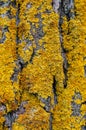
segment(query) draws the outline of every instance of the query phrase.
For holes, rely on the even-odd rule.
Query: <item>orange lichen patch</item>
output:
[[[13,93],[12,86],[12,82],[10,80],[11,75],[12,75],[15,64],[14,61],[12,54],[11,48],[8,48],[10,47],[5,45],[7,44],[3,45],[4,46],[1,45],[2,50],[1,48],[0,55],[0,60],[3,62],[1,62],[0,77],[0,82],[1,86],[0,84],[1,93],[1,97],[5,95],[2,94],[5,94],[6,96],[3,98],[7,99],[8,96],[8,100],[11,100],[13,96],[12,95],[14,95]],[[10,95],[9,96],[9,92],[10,90]],[[11,95],[11,92],[13,94]],[[6,94],[7,91],[7,95]]]
[[[1,16],[2,16],[4,17],[0,17],[0,25],[2,28],[2,30],[1,30],[3,34],[2,41],[2,43],[0,43],[0,62],[1,60],[0,64],[1,68],[0,66],[0,102],[5,104],[7,108],[6,107],[7,112],[11,111],[12,109],[16,109],[16,107],[11,107],[16,105],[14,105],[15,98],[15,95],[13,85],[11,79],[11,77],[14,71],[14,69],[16,65],[15,66],[16,52],[16,21],[12,16],[11,20],[9,16],[11,15],[10,13],[9,15],[9,9],[11,9],[10,6],[8,7],[0,8],[1,10]],[[16,11],[14,11],[14,15],[16,15]],[[4,122],[3,119],[2,121]],[[8,11],[8,15],[7,14]],[[10,12],[11,13],[11,10]]]
[[[25,37],[28,38],[30,29],[30,24],[28,23],[25,24],[25,21],[22,21],[22,24],[20,21],[20,25],[19,23],[17,30],[18,28],[18,36],[20,39],[24,39]]]
[[[7,7],[0,7],[0,10],[1,14],[6,14],[6,12],[10,9]]]
[[[38,128],[38,129],[42,129],[40,128],[48,130],[49,126],[49,121],[48,123],[49,118],[49,114],[43,110],[40,106],[38,99],[33,95],[27,94],[28,100],[28,102],[25,106],[24,104],[25,112],[25,113],[20,115],[16,121],[17,123],[18,121],[18,124],[22,125],[27,129],[34,129],[34,130]]]
[[[0,124],[2,124],[5,120],[5,118],[4,117],[0,117]]]
[[[16,12],[17,12],[16,8],[15,8],[12,6],[10,6],[10,9],[12,17],[15,17],[16,16]]]
[[[34,97],[34,103],[33,100],[32,101],[33,97],[32,95],[37,95],[45,99],[47,99],[50,95],[51,99],[51,103],[53,106],[54,102],[53,85],[53,76],[57,77],[56,78],[58,88],[56,90],[60,92],[55,92],[59,94],[60,94],[63,89],[63,80],[64,76],[63,71],[63,60],[62,60],[60,44],[59,37],[58,22],[59,18],[58,15],[53,12],[51,4],[50,5],[51,0],[50,1],[46,1],[42,3],[42,1],[36,2],[38,1],[24,1],[20,2],[20,12],[19,16],[20,20],[18,33],[19,39],[21,40],[21,44],[18,45],[18,53],[22,58],[25,61],[29,61],[30,57],[34,56],[33,57],[32,62],[29,62],[25,68],[24,67],[21,73],[19,73],[19,78],[18,76],[19,83],[19,87],[22,94],[22,100],[29,100],[29,101],[26,108],[26,112],[22,115],[19,116],[18,120],[15,121],[25,126],[25,128],[30,129],[49,129],[49,114],[42,109],[41,107],[45,105],[41,103],[43,102],[38,103],[38,99],[36,102],[35,99],[37,97]],[[44,36],[40,38],[36,39],[35,35],[37,34],[36,29],[39,28],[39,24],[40,18],[36,17],[39,12],[40,12],[42,20]],[[31,40],[31,44],[26,43],[25,39],[27,39]],[[46,14],[46,9],[50,10],[51,12],[50,14]],[[22,29],[20,25],[24,25]],[[29,10],[27,5],[27,4],[29,4]],[[38,7],[42,9],[37,10]],[[24,27],[27,30],[23,30]],[[37,28],[31,28],[33,27],[31,26],[35,27]],[[38,40],[37,42],[35,41]]]
[[[84,112],[85,115],[86,105],[84,104],[82,104],[81,108],[82,114]]]
[[[22,44],[19,44],[18,47],[18,54],[22,57],[25,62],[30,60],[31,56],[33,52],[33,47],[30,43],[30,45],[25,43],[26,42],[22,42]]]
[[[38,41],[40,42],[40,41],[44,43],[44,50],[42,49],[37,50],[36,55],[34,55],[33,62],[34,63],[30,65],[30,64],[24,69],[23,70],[21,75],[20,73],[20,78],[22,89],[29,89],[29,92],[32,93],[37,93],[41,96],[47,98],[48,96],[52,96],[52,89],[53,79],[53,75],[56,75],[57,72],[58,82],[60,82],[62,82],[63,77],[62,66],[61,68],[62,63],[62,59],[60,51],[61,51],[60,48],[59,36],[58,38],[59,33],[57,25],[58,15],[52,12],[50,15],[47,15],[45,12],[46,17],[44,17],[43,22],[44,27],[43,30],[46,35]],[[30,9],[26,11],[26,14],[24,17],[24,15],[22,9],[24,8],[20,8],[20,19],[22,19],[23,20],[25,16],[26,16],[26,19],[28,18],[28,21],[32,23],[33,24],[36,22],[32,20],[36,20],[35,16],[38,12],[40,10],[37,10],[38,4],[36,1],[32,1],[32,5]],[[19,52],[23,59],[25,59],[24,56],[24,52],[26,57],[27,59],[26,53],[22,50],[20,50],[20,46],[24,47],[22,46],[24,45],[19,45],[19,48],[20,52]],[[45,4],[47,3],[49,8],[51,8],[50,2],[47,2],[47,1],[43,4],[47,5]],[[33,39],[34,45],[36,49],[37,44],[36,46],[35,39]],[[30,53],[30,57],[31,55],[30,50],[27,50],[28,56]],[[59,73],[61,73],[61,78],[60,78],[59,77]],[[40,0],[39,5],[41,5],[42,4]],[[25,27],[28,22],[26,21],[26,25],[24,22]],[[48,7],[44,6],[45,10]],[[49,92],[47,93],[46,94],[46,89]],[[21,7],[25,4],[24,2]],[[49,19],[50,19],[48,23],[47,20]],[[31,15],[32,19],[30,18],[29,18]],[[42,17],[43,19],[43,15],[42,13]],[[19,23],[21,24],[22,21]],[[62,80],[60,81],[59,80],[59,79]],[[57,29],[54,28],[56,27]],[[21,40],[21,35],[20,37]],[[32,30],[34,31],[36,30]],[[21,34],[21,30],[20,33]],[[36,32],[32,32],[34,33]],[[44,10],[43,11],[44,13]],[[35,13],[32,13],[33,12]],[[25,40],[25,37],[24,38]],[[60,68],[62,69],[59,69]]]
[[[3,26],[10,25],[10,19],[9,21],[8,17],[5,17],[4,19],[0,17],[0,26]]]
[[[72,95],[74,94],[72,93],[71,92],[71,90],[67,89],[61,91],[60,89],[60,94],[58,96],[58,106],[57,104],[53,111],[54,117],[53,115],[54,120],[53,118],[53,124],[52,122],[53,126],[52,124],[54,130],[56,129],[60,130],[59,129],[65,130],[64,129],[70,130],[71,114],[70,116],[71,110],[71,96]],[[60,124],[63,123],[63,125]],[[70,96],[70,92],[71,93],[71,94]]]
[[[86,89],[85,76],[84,71],[85,59],[83,62],[83,56],[84,58],[86,54],[85,51],[86,44],[85,46],[86,33],[85,24],[85,19],[86,21],[85,14],[82,12],[86,12],[86,8],[82,8],[86,6],[86,4],[84,0],[80,3],[83,3],[81,4],[76,0],[75,0],[76,14],[76,15],[75,19],[72,19],[68,21],[67,20],[65,17],[62,26],[63,44],[64,48],[66,51],[66,55],[68,63],[67,82],[67,88],[64,90],[59,89],[60,91],[60,93],[58,97],[58,104],[55,109],[54,112],[54,114],[53,129],[68,129],[68,130],[72,129],[76,130],[76,129],[80,130],[82,125],[85,125],[85,118],[82,119],[83,116],[84,118],[85,112],[84,114],[85,106],[86,105],[82,105],[81,108],[77,108],[81,103],[85,101],[86,97],[86,94],[84,90]],[[81,93],[82,100],[79,99],[75,100],[72,99],[75,91]],[[80,115],[73,115],[73,111],[77,111],[79,109],[80,109],[79,112]],[[71,108],[73,107],[71,103],[72,101],[76,106],[76,108]],[[76,113],[78,112],[74,112]],[[57,113],[57,117],[56,115]],[[64,125],[61,125],[62,124]]]
[[[20,124],[16,123],[13,123],[13,125],[12,129],[15,130],[26,130],[24,126]]]
[[[25,90],[23,94],[22,95],[22,101],[27,100],[28,100],[27,104],[24,105],[25,111],[24,113],[19,115],[18,119],[15,120],[17,121],[13,124],[13,128],[17,128],[16,127],[20,126],[21,129],[22,127],[22,126],[26,129],[42,129],[40,128],[44,129],[46,128],[48,130],[49,126],[49,121],[48,123],[49,118],[49,114],[43,110],[40,106],[39,100],[33,95],[28,93],[29,92]],[[15,124],[15,127],[14,126]]]

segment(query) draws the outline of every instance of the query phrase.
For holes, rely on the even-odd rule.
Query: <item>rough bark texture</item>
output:
[[[0,0],[0,130],[86,130],[86,68],[86,1],[84,0],[35,0]]]

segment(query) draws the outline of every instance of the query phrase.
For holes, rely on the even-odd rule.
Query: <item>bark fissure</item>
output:
[[[36,48],[33,47],[33,53],[32,54],[30,59],[30,63],[34,62],[33,61],[34,56],[38,55],[37,54],[37,51],[41,48],[43,48],[43,44],[41,47],[39,44],[39,40],[42,39],[43,35],[44,37],[43,27],[41,15],[40,13],[35,16],[35,17],[39,19],[38,25],[39,23],[38,29],[35,24],[33,25],[30,21],[30,25],[31,27],[30,32],[33,37],[34,42],[36,46]],[[32,45],[33,46],[33,42]],[[35,30],[35,31],[34,32],[34,30]]]
[[[68,87],[67,86],[68,75],[67,77],[68,70],[68,62],[66,57],[66,53],[67,53],[64,47],[63,34],[62,35],[63,32],[62,25],[64,21],[63,22],[63,17],[66,16],[68,21],[73,18],[74,18],[74,11],[70,11],[73,9],[74,9],[74,0],[63,0],[65,1],[62,0],[61,2],[57,1],[59,3],[58,6],[59,4],[58,10],[59,8],[58,12],[59,10],[59,25],[58,23],[59,27],[60,39],[61,49],[61,53],[63,60],[63,66],[64,78],[63,85],[64,83],[64,88]]]
[[[50,113],[51,105],[50,101],[51,103],[51,98],[49,96],[47,99],[40,97],[39,96],[40,101],[46,105],[43,107],[45,111]]]
[[[17,60],[15,62],[17,67],[15,69],[14,67],[14,72],[11,77],[11,80],[14,81],[12,82],[17,81],[18,77],[17,79],[19,72],[22,72],[23,68],[27,66],[28,62],[25,63],[22,58],[18,56]]]
[[[64,77],[65,77],[63,82],[64,86],[65,89],[67,86],[67,71],[68,67],[67,63],[66,54],[63,43],[63,39],[62,30],[63,19],[64,13],[63,9],[64,5],[63,7],[63,1],[61,1],[60,8],[59,16],[60,14],[59,19],[59,27],[60,39],[61,49],[61,53],[63,60],[63,65]]]
[[[58,103],[57,99],[57,95],[56,90],[57,92],[56,87],[57,82],[54,75],[53,77],[53,83],[52,87],[53,87],[54,99],[54,104],[56,105]]]
[[[11,75],[11,79],[14,83],[14,81],[17,81],[18,77],[17,79],[19,72],[22,72],[23,68],[27,66],[28,62],[24,62],[24,61],[20,56],[18,53],[18,47],[16,46],[16,56],[17,58],[15,62],[17,67],[15,69],[14,67],[14,72],[12,76]],[[15,4],[17,9],[16,14],[16,44],[17,46],[19,44],[20,40],[19,41],[18,31],[18,27],[20,20],[19,16],[20,12],[20,6],[19,2],[17,6],[17,2],[15,0],[14,2],[14,6]],[[12,2],[12,4],[13,4],[13,3]]]

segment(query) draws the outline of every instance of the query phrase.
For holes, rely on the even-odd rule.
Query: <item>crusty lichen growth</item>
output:
[[[65,130],[81,130],[82,128],[82,126],[86,126],[86,112],[85,114],[86,105],[85,100],[86,102],[86,91],[85,93],[86,85],[86,78],[85,73],[86,71],[84,71],[86,63],[85,61],[86,53],[86,46],[85,42],[86,36],[86,30],[85,26],[86,22],[85,23],[86,18],[85,18],[86,6],[86,2],[83,0],[78,2],[78,0],[75,0],[75,18],[73,19],[68,20],[66,17],[64,17],[62,27],[63,45],[66,53],[66,57],[68,62],[67,83],[66,89],[62,91],[58,98],[58,104],[55,109],[54,112],[53,129],[56,130],[60,130],[58,129]]]
[[[59,37],[58,22],[59,18],[57,14],[53,11],[52,4],[51,0],[46,1],[40,0],[39,2],[36,0],[28,1],[30,0],[17,0],[19,1],[11,0],[10,2],[2,0],[2,5],[0,9],[1,13],[0,20],[0,36],[1,42],[0,46],[1,48],[0,55],[1,61],[1,65],[0,74],[1,72],[0,81],[0,100],[1,104],[5,104],[5,109],[1,113],[1,118],[2,122],[1,123],[4,127],[0,129],[7,129],[9,128],[14,130],[39,129],[50,130],[50,117],[52,110],[55,106],[54,98],[53,81],[54,76],[57,83],[58,88],[63,88],[63,70],[62,65],[63,63],[61,55],[60,42]],[[21,103],[27,101],[26,105],[20,110]],[[22,109],[25,109],[25,112],[21,113]],[[12,117],[14,113],[15,117]],[[10,116],[10,120],[9,117],[7,117]]]
[[[60,43],[59,36],[58,24],[59,16],[53,12],[52,6],[51,3],[53,1],[44,1],[44,2],[40,0],[38,4],[38,1],[29,1],[20,3],[20,15],[19,13],[20,22],[18,28],[19,28],[18,37],[20,42],[18,45],[18,54],[23,58],[24,62],[28,62],[27,66],[25,67],[19,75],[20,86],[22,93],[22,99],[20,100],[25,100],[24,95],[28,92],[30,95],[30,99],[32,102],[33,94],[36,95],[36,98],[41,99],[40,102],[41,107],[47,108],[45,107],[46,103],[42,102],[42,99],[47,100],[50,96],[50,108],[43,110],[44,109],[39,107],[37,108],[39,109],[35,108],[37,112],[35,113],[39,116],[37,117],[34,115],[33,119],[30,112],[30,118],[28,114],[27,120],[33,120],[33,121],[30,125],[28,121],[29,127],[25,124],[22,122],[24,121],[19,119],[21,118],[19,117],[17,121],[20,121],[21,124],[23,123],[25,127],[26,128],[27,126],[27,129],[31,129],[31,128],[35,130],[38,125],[38,130],[39,129],[41,129],[48,130],[50,126],[49,125],[49,120],[50,114],[55,105],[54,102],[53,83],[53,76],[55,76],[57,83],[57,87],[62,89],[63,85],[63,77],[64,79],[62,63],[63,65],[63,63],[61,55]],[[33,106],[33,104],[31,105],[30,103],[30,110],[28,111],[32,111],[34,105],[35,107],[36,102]],[[26,108],[26,113],[21,116],[22,119],[25,117],[26,119],[25,115],[27,116],[27,110]],[[43,118],[41,114],[37,114],[40,110],[42,114],[43,112]],[[47,120],[43,123],[41,120],[41,118]],[[25,30],[22,29],[20,25],[22,25],[23,26]],[[48,109],[49,113],[46,112]],[[37,125],[36,127],[35,121]]]
[[[86,9],[86,5],[85,0],[75,0],[75,17],[68,19],[67,13],[63,15],[63,23],[61,24],[62,34],[62,39],[60,39],[59,22],[60,17],[58,11],[54,12],[52,5],[52,0],[6,0],[2,0],[0,3],[0,66],[1,64],[0,72],[0,130],[62,130],[81,130],[86,124],[86,111],[86,91],[85,93],[86,83],[86,29],[85,30],[86,21],[85,15]],[[64,70],[63,65],[64,60],[62,56],[62,46],[65,51],[65,54],[68,66],[67,71],[67,85],[64,89],[64,84],[65,74]],[[66,9],[66,1],[64,0],[64,5]],[[63,40],[61,47],[61,40]],[[55,1],[59,3],[59,0]]]
[[[11,110],[14,109],[12,105],[14,104],[15,100],[15,96],[14,89],[12,84],[12,80],[11,82],[10,78],[13,72],[14,66],[15,68],[15,64],[14,60],[16,59],[16,50],[15,52],[16,44],[15,40],[16,38],[16,30],[15,17],[12,12],[11,11],[12,6],[9,4],[11,3],[7,4],[9,2],[3,0],[2,2],[1,0],[2,6],[0,6],[0,35],[1,33],[0,38],[0,67],[1,65],[0,70],[0,107],[1,105],[0,110],[0,129],[2,129],[3,123],[5,120],[4,116],[2,115],[4,115]],[[3,108],[3,104],[5,104],[6,109]],[[10,13],[9,11],[10,9]],[[11,16],[11,20],[10,18]]]

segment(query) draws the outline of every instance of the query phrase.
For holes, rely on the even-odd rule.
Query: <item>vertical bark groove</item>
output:
[[[57,82],[55,78],[55,76],[53,76],[53,87],[54,99],[54,104],[56,105],[58,103],[57,98],[57,93],[55,92],[57,92],[56,88]]]
[[[63,59],[63,65],[64,77],[65,77],[63,82],[64,86],[65,89],[67,86],[67,82],[68,78],[67,74],[68,70],[68,62],[66,57],[66,53],[67,53],[65,48],[64,47],[63,35],[62,32],[63,34],[62,25],[64,21],[63,22],[63,17],[66,16],[69,22],[70,19],[74,18],[74,1],[72,0],[63,0],[65,1],[61,0],[60,4],[59,5],[59,28],[60,38],[61,48],[61,52]],[[70,11],[73,10],[72,12]]]

